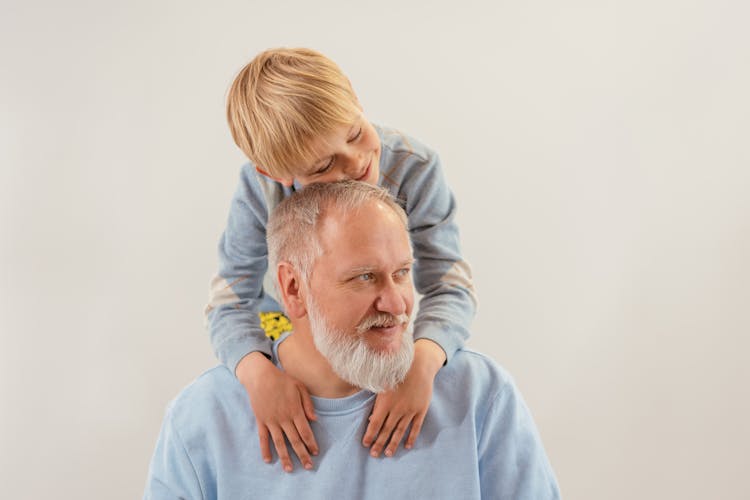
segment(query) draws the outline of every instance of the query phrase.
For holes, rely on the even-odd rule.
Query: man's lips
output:
[[[377,336],[380,335],[386,336],[396,333],[400,334],[407,325],[409,321],[409,316],[404,313],[395,315],[383,312],[379,312],[364,318],[356,328],[356,333],[361,334],[372,333]]]
[[[397,324],[396,325],[379,327],[377,326],[372,327],[364,332],[365,335],[370,335],[370,339],[376,339],[381,342],[391,342],[393,339],[401,337],[403,330],[403,324]]]
[[[403,325],[395,325],[388,327],[373,327],[364,332],[363,338],[374,348],[392,350],[403,334]]]
[[[382,326],[374,326],[370,328],[370,331],[372,331],[385,334],[395,332],[402,325],[398,324],[394,324],[396,325]]]

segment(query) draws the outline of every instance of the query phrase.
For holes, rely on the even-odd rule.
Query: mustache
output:
[[[409,316],[404,313],[397,315],[389,314],[391,313],[379,312],[381,313],[376,313],[365,318],[357,325],[356,330],[357,334],[362,334],[374,327],[385,328],[407,324],[409,321]]]

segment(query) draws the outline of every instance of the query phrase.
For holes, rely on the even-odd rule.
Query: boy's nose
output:
[[[362,153],[356,153],[354,152],[349,154],[345,155],[345,167],[344,171],[348,179],[357,179],[363,175],[367,166],[366,159]]]

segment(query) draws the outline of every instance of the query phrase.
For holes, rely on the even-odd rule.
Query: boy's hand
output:
[[[434,378],[447,357],[439,345],[427,339],[420,339],[415,342],[415,353],[412,365],[403,383],[394,389],[377,395],[372,413],[363,440],[363,446],[371,447],[370,456],[378,457],[390,439],[384,454],[389,457],[394,455],[407,428],[411,423],[411,429],[404,446],[407,450],[411,448],[419,434],[431,400]]]
[[[312,469],[313,465],[309,454],[318,455],[318,447],[310,426],[308,420],[316,420],[313,404],[307,389],[302,383],[280,370],[260,352],[253,352],[243,358],[237,366],[236,375],[248,393],[257,423],[262,459],[269,464],[272,459],[270,447],[269,434],[283,467],[286,472],[291,472],[293,468],[284,437],[288,440],[305,469]]]

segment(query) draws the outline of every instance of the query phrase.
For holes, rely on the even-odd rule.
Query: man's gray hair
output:
[[[404,229],[408,230],[407,216],[403,209],[385,189],[359,181],[348,180],[335,182],[311,184],[282,201],[270,215],[266,230],[269,267],[274,276],[279,262],[287,261],[302,274],[305,280],[309,280],[314,260],[323,253],[318,237],[318,227],[328,212],[332,210],[342,211],[348,213],[356,210],[372,201],[380,201],[392,209],[404,224]]]

